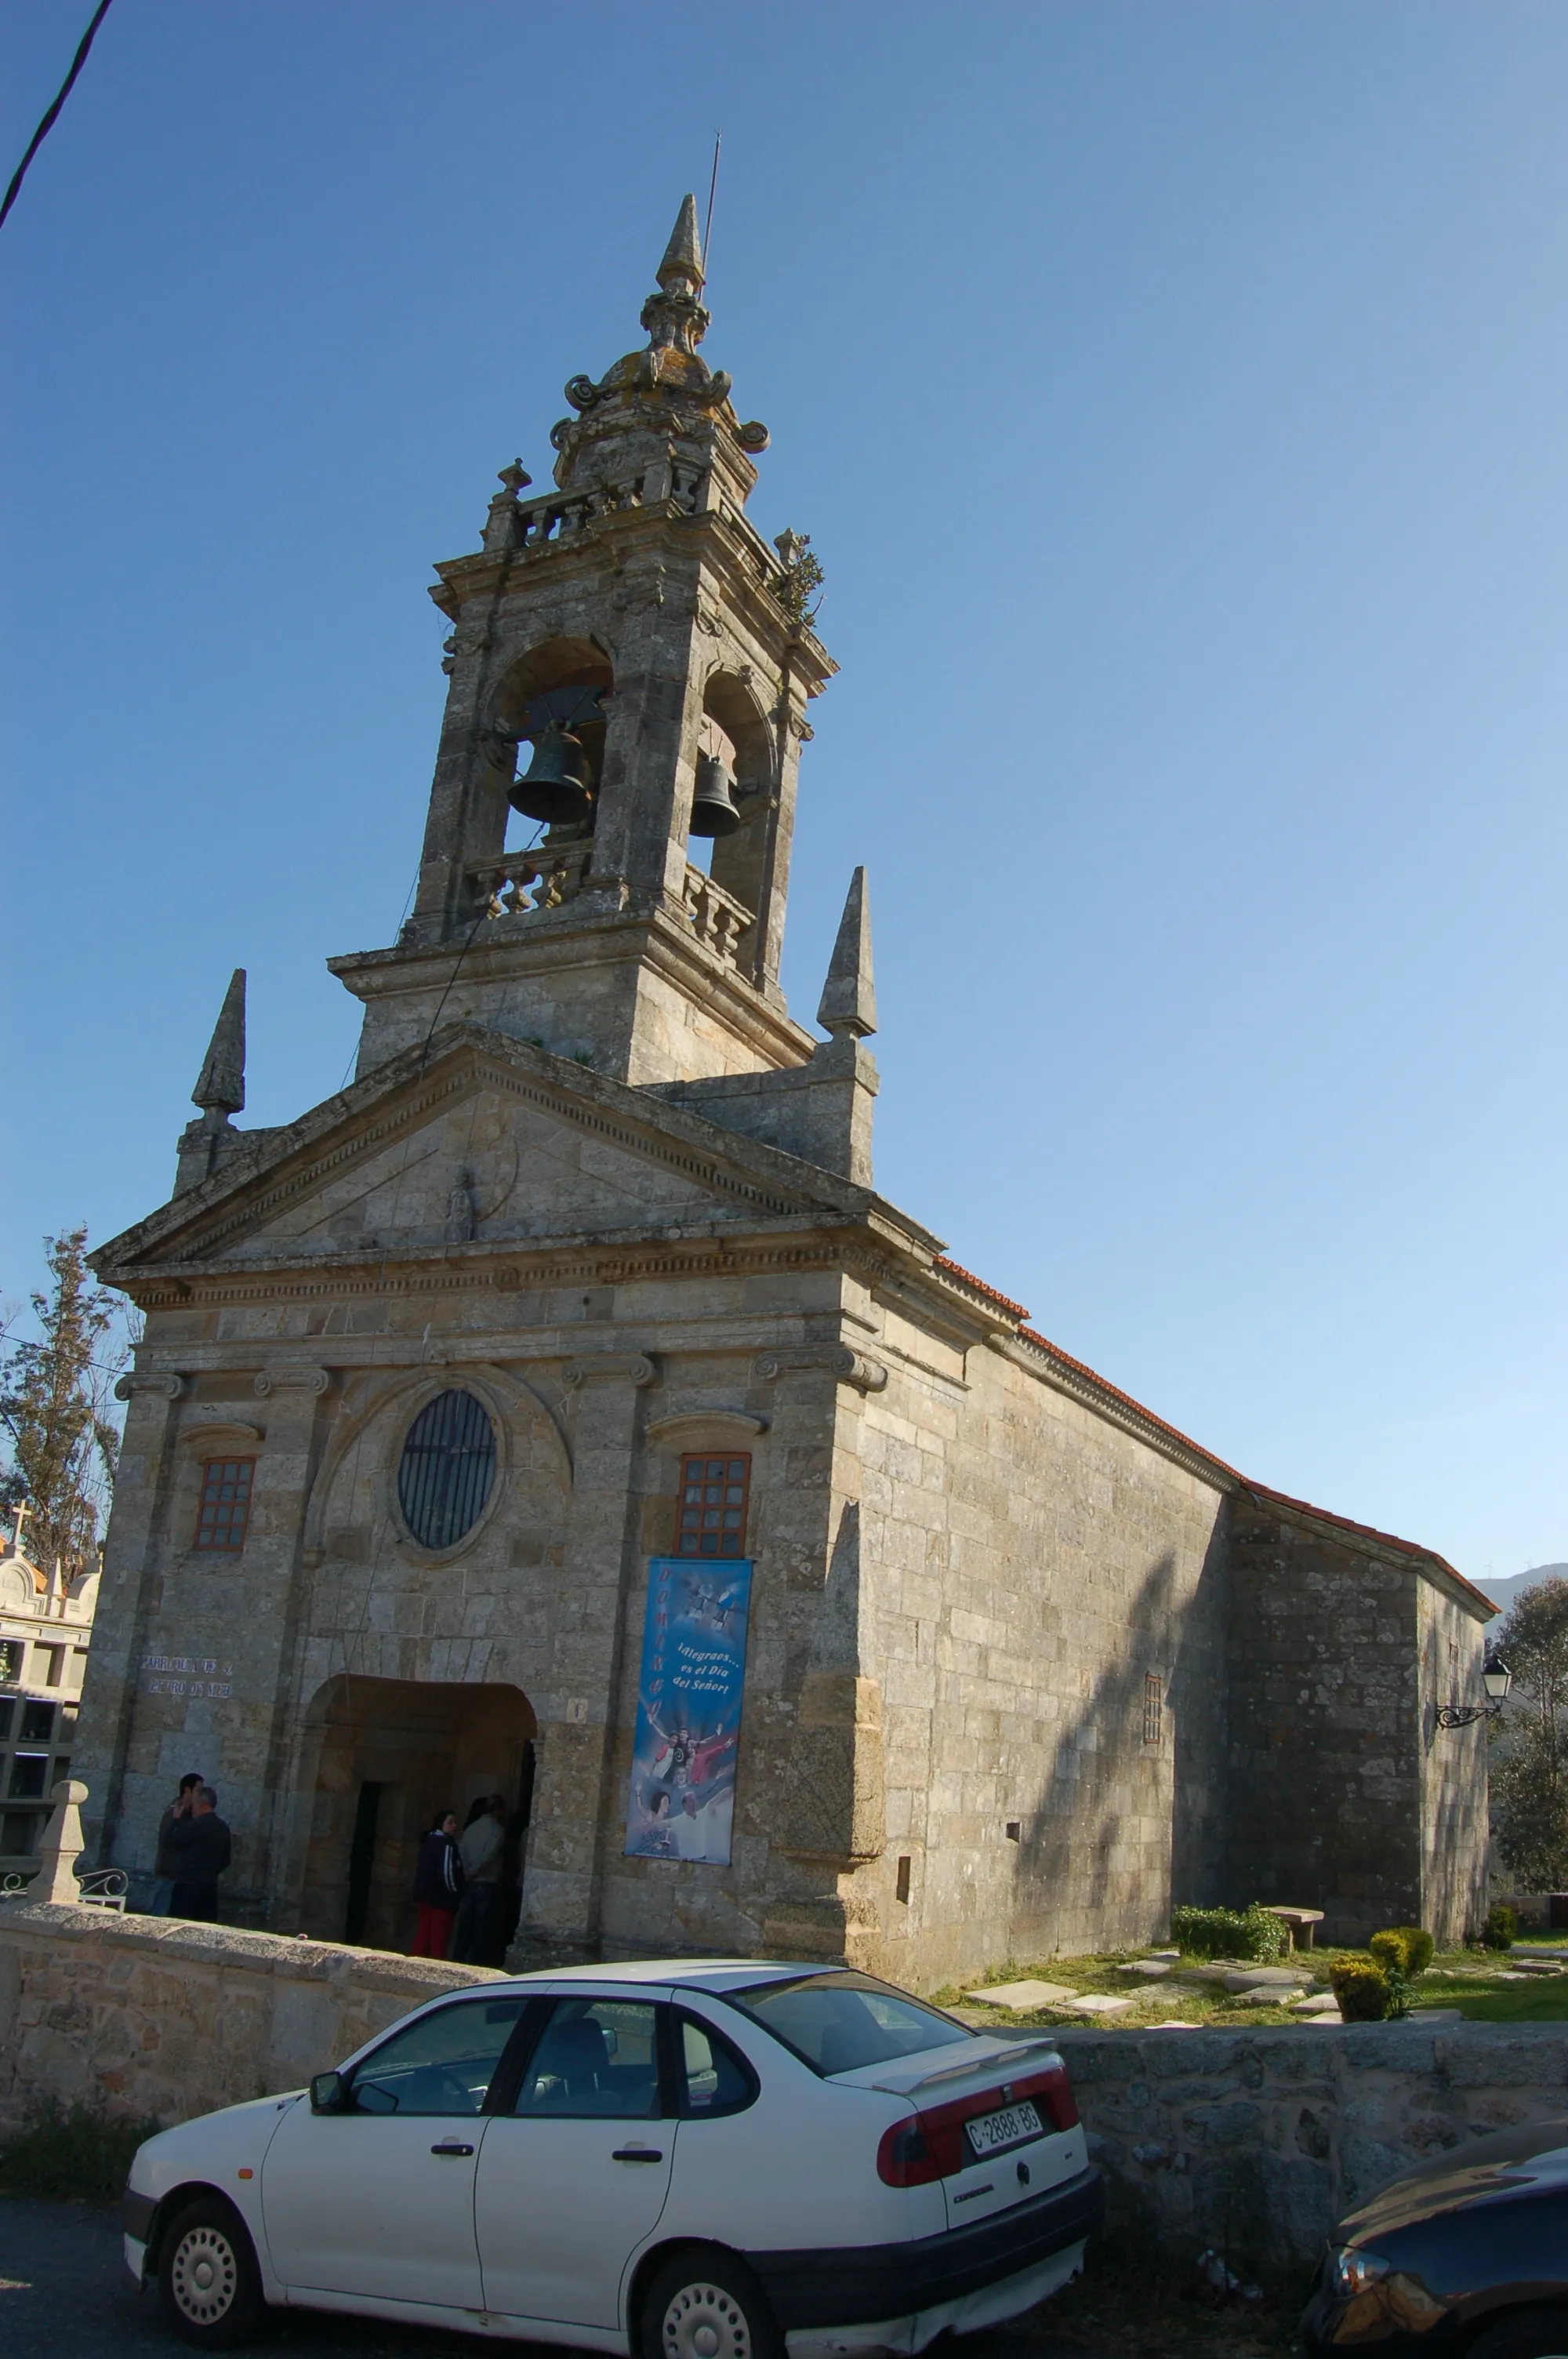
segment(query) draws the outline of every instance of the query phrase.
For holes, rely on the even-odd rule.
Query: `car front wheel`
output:
[[[227,2351],[252,2338],[264,2321],[265,2308],[257,2264],[248,2233],[232,2207],[216,2197],[195,2200],[178,2215],[161,2240],[158,2270],[160,2299],[166,2320],[182,2338],[200,2348]]]
[[[643,2310],[643,2359],[783,2359],[783,2346],[762,2293],[749,2270],[730,2255],[708,2248],[696,2248],[676,2256],[656,2275]]]

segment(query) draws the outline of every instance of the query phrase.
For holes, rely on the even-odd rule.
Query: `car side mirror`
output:
[[[345,2109],[347,2093],[342,2075],[335,2070],[314,2075],[308,2086],[312,2112],[317,2114],[340,2112]]]

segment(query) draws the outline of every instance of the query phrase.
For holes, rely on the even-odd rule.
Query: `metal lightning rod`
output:
[[[712,222],[722,133],[721,125],[716,131],[709,195],[703,240],[703,260],[706,272],[709,254]]]

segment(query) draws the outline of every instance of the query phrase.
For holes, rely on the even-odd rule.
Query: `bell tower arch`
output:
[[[454,625],[446,651],[449,679],[414,911],[395,947],[333,959],[331,968],[364,1005],[361,1074],[425,1038],[438,1015],[521,1035],[633,1083],[670,1084],[804,1066],[815,1044],[788,1016],[779,981],[798,762],[807,705],[835,672],[806,611],[812,572],[793,534],[770,547],[745,514],[768,431],[735,413],[729,377],[700,356],[708,321],[695,202],[687,197],[641,316],[649,341],[596,379],[579,375],[565,388],[573,413],[552,429],[554,487],[540,494],[518,462],[503,470],[477,552],[439,564],[432,596]],[[692,835],[714,841],[707,867],[691,859]]]

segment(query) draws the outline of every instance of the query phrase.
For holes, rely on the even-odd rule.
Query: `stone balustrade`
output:
[[[754,914],[697,867],[688,865],[686,873],[685,896],[687,913],[692,923],[696,938],[729,965],[739,966],[741,947],[754,921]]]
[[[591,837],[556,847],[546,843],[470,866],[469,873],[476,910],[487,923],[539,914],[565,906],[581,891],[592,849]]]
[[[687,462],[667,459],[653,463],[639,474],[625,481],[564,493],[556,491],[527,501],[497,499],[483,543],[488,552],[505,550],[528,556],[571,542],[602,516],[623,510],[667,504],[682,514],[694,514],[701,504],[707,472]]]

